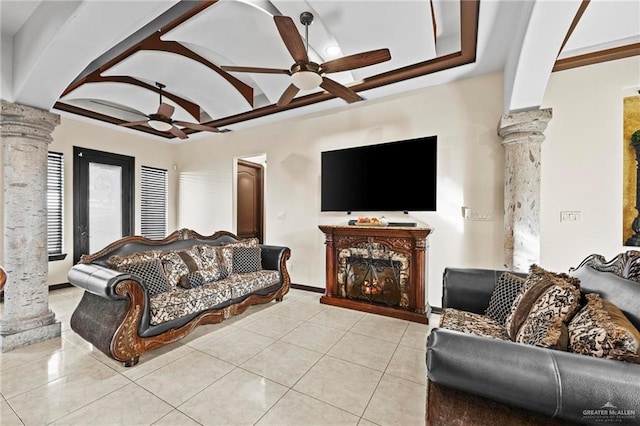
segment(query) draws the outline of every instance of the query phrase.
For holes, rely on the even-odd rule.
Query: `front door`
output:
[[[263,243],[263,165],[238,159],[237,184],[237,236],[240,238],[258,238],[259,242]]]
[[[134,215],[133,198],[134,190],[133,185],[134,157],[120,155],[78,147],[74,147],[74,263],[78,262],[81,255],[95,253],[120,238],[133,234]]]

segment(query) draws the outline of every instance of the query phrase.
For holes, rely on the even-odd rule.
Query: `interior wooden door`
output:
[[[258,238],[259,242],[263,243],[263,165],[243,160],[238,160],[237,183],[237,235],[241,238]]]

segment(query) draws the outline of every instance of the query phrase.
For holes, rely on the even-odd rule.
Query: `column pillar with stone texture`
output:
[[[61,325],[49,307],[48,299],[47,204],[47,169],[48,145],[52,139],[51,133],[60,122],[60,115],[8,102],[2,100],[0,106],[0,134],[2,142],[4,207],[4,267],[8,276],[4,289],[4,311],[0,323],[0,351],[4,352],[60,336]]]
[[[551,108],[506,114],[501,117],[498,133],[503,139],[502,144],[505,152],[504,216],[505,240],[504,244],[505,260],[505,267],[510,270],[526,272],[532,263],[539,263],[540,255],[540,181],[541,145],[545,138],[543,133],[552,116]]]

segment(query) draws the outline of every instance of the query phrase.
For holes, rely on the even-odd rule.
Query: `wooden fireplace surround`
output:
[[[426,269],[425,262],[426,258],[427,238],[432,229],[424,227],[396,227],[345,225],[338,226],[332,225],[319,225],[320,230],[325,234],[326,254],[326,292],[320,299],[320,303],[343,307],[386,316],[428,324],[429,305],[425,302],[426,296],[425,289]],[[339,258],[340,252],[344,249],[354,249],[363,243],[377,243],[395,252],[404,254],[409,258],[408,279],[408,302],[402,307],[388,306],[358,299],[349,298],[339,294],[338,288]]]

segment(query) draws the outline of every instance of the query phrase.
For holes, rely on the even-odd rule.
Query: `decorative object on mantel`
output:
[[[326,294],[320,298],[320,303],[343,307],[427,324],[430,307],[426,304],[425,281],[427,237],[433,231],[428,227],[348,226],[319,225],[326,237]]]
[[[636,157],[636,200],[635,209],[637,210],[638,214],[632,223],[631,227],[634,232],[634,234],[625,241],[625,246],[640,246],[640,128],[631,135],[631,145],[635,151]]]

